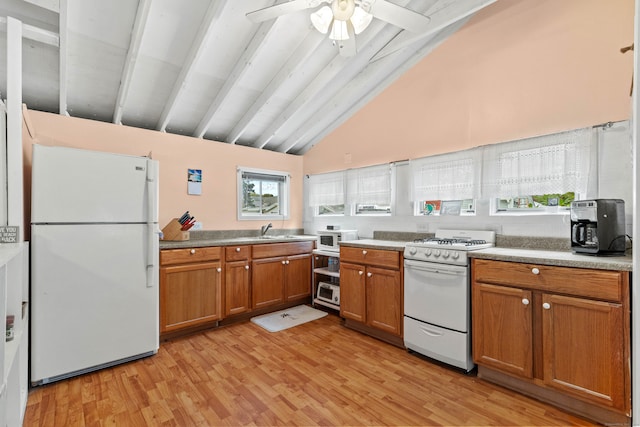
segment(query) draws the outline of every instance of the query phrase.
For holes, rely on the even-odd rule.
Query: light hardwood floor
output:
[[[34,389],[30,392],[24,426],[152,426],[321,425],[404,425],[543,426],[594,425],[589,422],[537,401],[442,366],[431,363],[405,351],[341,326],[339,317],[330,314],[324,318],[280,332],[271,333],[249,322],[242,323],[162,343],[158,354],[152,357]]]

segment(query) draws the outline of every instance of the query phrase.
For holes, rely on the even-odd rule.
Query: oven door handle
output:
[[[434,273],[440,274],[461,275],[467,274],[466,267],[454,266],[450,266],[443,264],[439,264],[436,266],[432,263],[428,263],[417,261],[405,260],[404,262],[405,268],[407,268]]]

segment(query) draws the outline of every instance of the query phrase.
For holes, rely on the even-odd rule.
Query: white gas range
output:
[[[492,247],[495,245],[495,232],[491,231],[451,230],[438,230],[433,238],[418,240],[405,244],[404,258],[414,260],[457,265],[467,265],[468,263],[466,252],[470,251]]]
[[[495,246],[495,232],[482,230],[438,230],[434,238],[410,242],[405,245],[404,260],[404,345],[409,349],[436,360],[470,371],[474,366],[471,355],[470,312],[470,289],[468,252]]]

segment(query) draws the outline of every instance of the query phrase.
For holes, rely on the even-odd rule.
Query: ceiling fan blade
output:
[[[369,5],[369,10],[367,10],[365,2],[362,2],[361,6],[366,11],[370,13],[375,17],[382,20],[415,33],[420,33],[427,30],[430,19],[429,17],[392,3],[386,0],[372,0]]]
[[[273,19],[286,14],[302,10],[316,7],[323,3],[328,3],[332,0],[291,0],[268,7],[257,10],[246,14],[247,18],[256,23]]]

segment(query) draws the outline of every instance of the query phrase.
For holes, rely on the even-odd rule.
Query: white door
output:
[[[31,234],[32,310],[31,381],[35,382],[142,354],[157,351],[159,345],[157,243],[148,247],[150,227],[145,225],[119,224],[115,225],[33,225]],[[148,251],[153,251],[151,256],[155,267],[148,270]],[[147,281],[147,271],[154,276]]]
[[[404,281],[404,299],[405,315],[417,320],[461,332],[467,332],[469,327],[469,295],[468,268],[466,267],[425,262],[405,260]]]
[[[156,175],[157,163],[144,157],[129,156],[63,147],[54,147],[34,145],[33,152],[31,223],[98,223],[111,222],[126,223],[157,222],[157,182]]]

